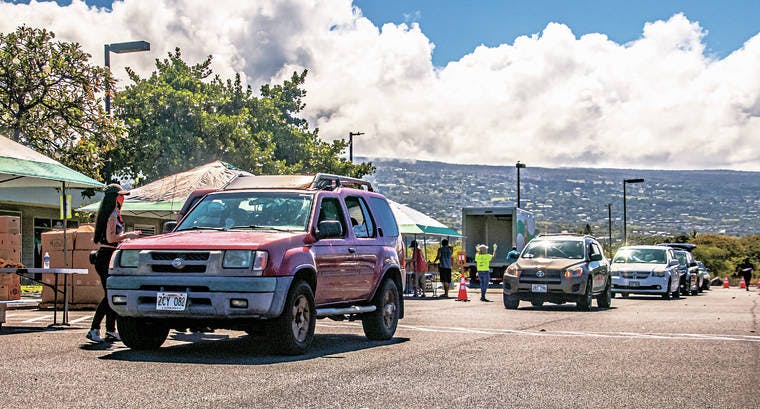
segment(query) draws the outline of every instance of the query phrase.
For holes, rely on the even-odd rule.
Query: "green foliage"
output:
[[[311,130],[306,121],[298,116],[304,107],[303,99],[305,92],[301,87],[305,80],[306,72],[296,73],[282,84],[261,86],[261,96],[254,96],[250,87],[243,87],[240,76],[225,81],[216,76],[212,76],[211,57],[200,63],[191,65],[183,60],[180,50],[176,50],[165,59],[156,61],[156,70],[147,78],[142,78],[133,71],[127,70],[134,83],[118,94],[114,104],[118,116],[126,125],[129,136],[122,140],[113,155],[114,169],[119,169],[122,177],[152,180],[215,160],[223,160],[255,174],[272,174],[328,172],[360,177],[375,170],[371,164],[354,165],[339,155],[347,146],[344,141],[324,142],[318,136],[318,130]]]
[[[14,32],[7,34],[0,33],[0,132],[14,140],[25,145],[93,178],[100,179],[103,166],[103,154],[109,150],[124,130],[106,116],[100,98],[95,96],[103,90],[107,82],[113,87],[113,80],[108,70],[90,63],[90,55],[84,52],[77,43],[54,41],[55,34],[47,30],[21,26]]]

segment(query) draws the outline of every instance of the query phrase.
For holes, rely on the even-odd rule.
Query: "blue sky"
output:
[[[676,1],[672,0],[541,0],[523,1],[486,0],[468,1],[413,0],[355,0],[354,3],[362,9],[364,15],[378,25],[388,22],[398,23],[414,21],[419,23],[422,30],[436,45],[432,60],[437,65],[444,65],[469,53],[479,45],[496,46],[503,43],[512,43],[516,37],[541,32],[549,22],[558,22],[569,26],[576,36],[596,32],[606,34],[612,40],[619,43],[625,43],[639,38],[645,23],[666,19],[681,11],[692,21],[696,21],[709,32],[705,39],[710,53],[722,58],[741,47],[745,41],[760,31],[760,1],[754,0],[709,0]]]
[[[640,37],[645,22],[667,19],[677,13],[684,13],[689,20],[698,22],[709,33],[705,39],[708,48],[707,53],[722,58],[741,47],[745,41],[760,31],[760,1],[756,0],[576,0],[474,0],[354,0],[354,4],[375,24],[417,22],[425,34],[436,46],[433,55],[434,64],[440,66],[459,59],[481,44],[492,46],[513,42],[516,37],[541,32],[549,22],[558,22],[569,26],[577,37],[589,33],[603,33],[616,43],[627,43]],[[109,8],[114,0],[85,0],[86,4]],[[55,0],[57,4],[68,5],[72,0]],[[12,3],[29,3],[29,0],[11,0]]]
[[[576,0],[517,1],[347,0],[127,0],[114,7],[108,0],[86,0],[86,4],[104,7],[110,12],[84,6],[58,7],[51,2],[14,4],[0,0],[0,32],[9,32],[23,24],[51,29],[61,41],[77,41],[96,63],[102,60],[103,44],[135,40],[150,41],[151,51],[111,58],[111,68],[121,87],[129,84],[125,66],[144,76],[155,70],[155,61],[179,46],[186,62],[199,62],[213,54],[213,72],[226,79],[240,73],[255,90],[260,84],[281,82],[295,71],[307,70],[304,118],[327,140],[345,138],[350,130],[367,134],[353,152],[358,156],[403,158],[464,163],[513,164],[518,160],[537,166],[588,166],[622,168],[717,169],[760,170],[760,77],[760,1]]]

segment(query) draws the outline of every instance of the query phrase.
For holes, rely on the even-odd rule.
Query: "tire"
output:
[[[593,300],[593,296],[592,281],[590,278],[587,282],[585,291],[583,295],[577,300],[576,305],[578,310],[585,311],[589,311],[591,307]]]
[[[396,331],[399,317],[399,295],[397,287],[392,279],[386,278],[383,282],[372,303],[376,306],[376,311],[362,315],[362,324],[365,335],[369,340],[388,340],[392,338]]]
[[[117,317],[118,331],[123,343],[128,347],[134,350],[157,350],[165,341],[169,332],[169,328],[161,323],[147,319],[142,319],[130,317]]]
[[[514,310],[518,309],[520,301],[520,300],[517,296],[513,295],[511,295],[503,294],[503,302],[505,309]]]
[[[612,296],[611,287],[611,281],[608,277],[606,286],[604,292],[597,296],[597,304],[599,308],[607,309],[611,307]]]
[[[669,301],[673,299],[673,293],[671,289],[671,281],[672,280],[668,279],[668,284],[666,290],[666,291],[662,296],[661,295],[662,299],[667,300]]]
[[[538,300],[534,299],[532,300],[531,301],[531,305],[534,307],[542,307],[544,303],[544,301],[542,300]]]
[[[282,314],[272,322],[270,333],[275,337],[277,353],[288,355],[299,355],[305,353],[313,342],[316,320],[313,293],[310,286],[304,281],[299,280],[294,282],[289,291]]]

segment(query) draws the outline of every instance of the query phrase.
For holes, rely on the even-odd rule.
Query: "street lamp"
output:
[[[519,161],[518,161],[515,166],[516,167],[517,175],[517,208],[521,208],[520,195],[520,169],[522,169],[526,167],[527,166]]]
[[[353,163],[353,136],[357,136],[364,135],[364,133],[362,132],[349,132],[349,158],[351,163]]]
[[[636,179],[624,179],[623,184],[623,209],[624,213],[623,222],[623,241],[624,245],[628,245],[627,238],[627,219],[626,196],[626,184],[632,184],[643,183],[645,179],[640,178]]]
[[[110,54],[111,52],[119,54],[126,53],[148,51],[150,50],[150,43],[146,41],[134,41],[130,42],[126,42],[109,44],[104,44],[105,66],[110,70]],[[108,81],[106,81],[105,88],[105,106],[107,114],[109,117],[111,113],[110,88]]]

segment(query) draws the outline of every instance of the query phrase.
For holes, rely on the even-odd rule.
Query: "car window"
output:
[[[687,257],[687,253],[683,251],[676,251],[675,253],[676,257],[679,261],[680,265],[682,265],[683,266],[688,264]]]
[[[366,204],[362,198],[354,196],[348,196],[345,201],[355,237],[362,238],[374,237],[375,233],[374,224],[367,208]]]
[[[327,221],[337,221],[341,223],[342,230],[345,236],[346,230],[347,232],[344,214],[339,199],[334,197],[323,197],[321,201],[318,219],[318,222]]]
[[[667,253],[665,249],[620,249],[616,254],[613,260],[613,263],[639,263],[662,264],[666,264],[667,260]]]
[[[399,236],[398,224],[387,201],[383,198],[379,197],[370,197],[369,200],[378,227],[382,229],[382,236],[395,237]]]
[[[598,244],[594,243],[592,243],[591,246],[591,251],[590,255],[602,255],[602,252]]]
[[[563,259],[584,259],[585,255],[584,246],[584,242],[580,240],[534,240],[528,244],[522,254],[523,258],[540,258]]]

